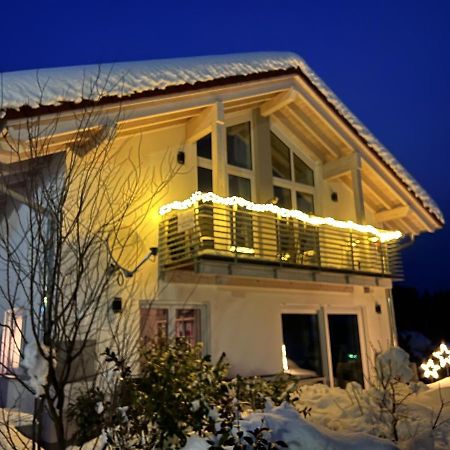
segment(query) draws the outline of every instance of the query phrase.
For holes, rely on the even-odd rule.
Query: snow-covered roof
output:
[[[106,96],[121,97],[173,87],[224,79],[231,77],[254,75],[286,70],[300,70],[336,110],[379,157],[400,179],[411,193],[419,199],[425,208],[444,224],[444,217],[438,206],[427,193],[384,146],[375,137],[347,108],[334,93],[298,55],[288,52],[258,52],[250,53],[181,58],[133,62],[20,71],[2,73],[0,80],[0,118],[5,116],[8,110],[18,110],[25,106],[36,108],[43,106],[56,106],[69,103],[80,103],[84,100],[98,100]]]

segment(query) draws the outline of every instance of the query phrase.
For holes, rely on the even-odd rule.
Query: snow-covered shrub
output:
[[[56,363],[54,358],[50,358],[48,347],[42,344],[39,347],[35,340],[31,340],[24,348],[24,358],[21,365],[26,369],[29,379],[27,382],[28,386],[34,391],[36,397],[41,397],[45,393],[44,388],[48,383],[49,362],[52,362],[53,367],[55,367]]]
[[[209,356],[202,356],[201,345],[192,346],[184,339],[168,340],[158,339],[143,350],[138,378],[134,376],[124,360],[110,350],[105,352],[106,360],[114,366],[107,373],[111,382],[106,384],[107,389],[101,389],[97,386],[93,386],[80,396],[70,409],[70,416],[80,428],[75,441],[81,443],[104,432],[112,445],[122,449],[147,448],[179,448],[185,445],[187,437],[194,433],[201,436],[221,430],[230,429],[243,410],[250,411],[263,408],[266,397],[271,399],[275,404],[279,404],[286,399],[295,386],[287,376],[275,377],[273,381],[267,381],[257,377],[228,379],[228,366],[223,355],[216,364],[212,363]]]
[[[299,399],[295,403],[296,410],[301,411],[306,405],[312,409],[309,418],[313,423],[325,426],[330,429],[342,432],[363,432],[393,441],[402,445],[415,438],[422,433],[430,434],[433,421],[438,411],[430,411],[420,407],[417,398],[425,393],[427,388],[423,383],[412,381],[413,374],[409,366],[408,354],[399,348],[392,348],[377,356],[375,363],[376,379],[365,388],[355,382],[348,383],[344,390],[337,387],[333,388],[320,384],[305,386],[300,389]]]

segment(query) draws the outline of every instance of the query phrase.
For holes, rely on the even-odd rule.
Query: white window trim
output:
[[[20,367],[21,354],[23,343],[23,337],[25,326],[25,316],[23,308],[15,308],[4,311],[2,323],[7,326],[2,327],[1,334],[1,344],[0,351],[1,357],[0,374],[7,375],[11,375],[14,371]],[[14,328],[12,333],[9,327]],[[13,324],[14,317],[15,319]]]

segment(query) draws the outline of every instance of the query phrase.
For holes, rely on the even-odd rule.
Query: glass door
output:
[[[348,382],[355,381],[364,386],[364,382],[362,360],[362,356],[359,333],[358,318],[358,314],[338,314],[328,313],[329,344],[333,379],[334,379],[334,385],[344,388]]]

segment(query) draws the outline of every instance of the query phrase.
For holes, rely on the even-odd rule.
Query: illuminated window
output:
[[[274,133],[271,133],[271,143],[272,165],[273,176],[281,178],[290,180],[291,178],[290,150],[288,146],[283,143]]]
[[[242,168],[252,170],[252,165],[251,142],[250,122],[243,123],[227,127],[227,152],[228,164]]]
[[[202,158],[211,159],[212,151],[211,135],[210,133],[205,136],[197,141],[197,156]]]
[[[184,338],[193,345],[202,340],[201,329],[201,320],[202,316],[200,308],[184,308],[172,306],[168,307],[150,306],[144,305],[140,309],[140,320],[141,338],[145,341],[151,341],[157,338],[164,338],[169,337],[180,338]]]
[[[22,310],[18,309],[19,310],[9,310],[5,312],[2,329],[1,350],[1,364],[0,371],[5,374],[7,374],[18,368],[20,364],[22,344],[23,342],[24,316]]]

